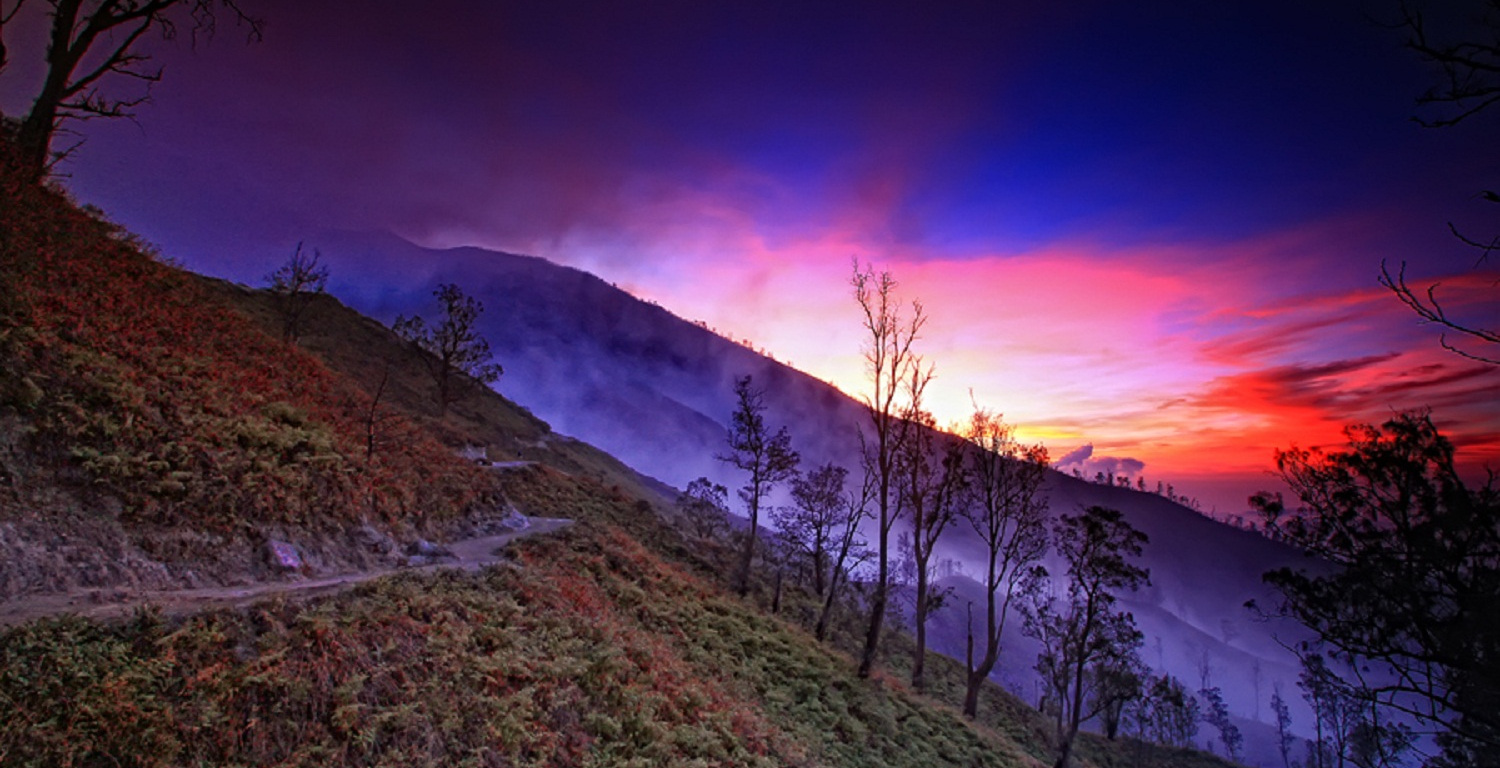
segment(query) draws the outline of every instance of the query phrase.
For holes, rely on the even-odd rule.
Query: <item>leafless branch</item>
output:
[[[1475,262],[1476,267],[1484,263],[1492,252],[1500,249],[1500,234],[1493,238],[1487,243],[1480,242],[1468,237],[1459,231],[1453,223],[1449,221],[1448,226],[1452,235],[1465,244],[1482,252]]]
[[[1484,0],[1477,18],[1463,20],[1467,28],[1473,30],[1473,38],[1455,42],[1438,40],[1430,34],[1424,12],[1403,1],[1400,8],[1401,16],[1394,26],[1407,32],[1406,47],[1440,69],[1442,82],[1417,98],[1417,105],[1446,107],[1455,111],[1444,117],[1430,119],[1414,116],[1413,120],[1426,127],[1448,127],[1456,125],[1500,100],[1500,0]]]
[[[45,0],[51,21],[46,56],[46,74],[27,115],[18,125],[15,138],[27,167],[38,176],[49,173],[63,154],[52,150],[52,141],[67,121],[101,117],[127,117],[150,97],[150,86],[162,78],[161,70],[144,68],[150,57],[135,50],[146,31],[157,28],[166,39],[174,39],[184,11],[196,40],[198,35],[212,36],[220,14],[227,13],[239,24],[247,25],[251,42],[261,38],[262,23],[242,10],[239,0],[101,0],[89,4],[83,0]],[[112,97],[106,90],[112,75],[145,83],[145,93]],[[0,32],[28,0],[18,0],[9,8],[0,0]],[[4,69],[6,51],[0,38],[0,70]]]
[[[16,4],[8,10],[5,9],[5,3],[0,0],[0,74],[4,71],[8,62],[8,58],[4,38],[4,28],[26,4],[28,0],[16,0]]]
[[[1380,283],[1390,291],[1404,304],[1425,321],[1436,324],[1485,344],[1500,345],[1500,332],[1468,326],[1450,318],[1436,296],[1436,291],[1440,284],[1433,284],[1427,288],[1425,300],[1416,294],[1406,281],[1404,274],[1406,266],[1404,261],[1395,277],[1391,275],[1386,264],[1382,261]],[[1443,347],[1463,357],[1484,363],[1500,365],[1500,357],[1491,357],[1462,350],[1447,342],[1446,331],[1440,341]]]

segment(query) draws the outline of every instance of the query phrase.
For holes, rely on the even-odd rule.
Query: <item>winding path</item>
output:
[[[559,530],[572,523],[571,519],[531,518],[527,528],[502,534],[455,541],[443,545],[454,556],[450,561],[417,567],[387,567],[294,581],[259,582],[241,586],[170,590],[138,590],[82,589],[64,593],[24,596],[0,603],[0,629],[48,616],[74,614],[96,619],[108,619],[127,615],[140,606],[155,605],[166,615],[184,615],[215,608],[237,607],[276,597],[306,598],[336,593],[357,584],[402,571],[418,572],[449,568],[473,571],[504,560],[497,550],[515,539]]]

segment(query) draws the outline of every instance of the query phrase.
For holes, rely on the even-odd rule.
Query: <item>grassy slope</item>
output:
[[[553,433],[544,421],[492,390],[482,389],[452,405],[446,418],[438,420],[433,383],[417,353],[383,325],[354,311],[331,295],[318,296],[309,309],[298,344],[371,394],[383,388],[382,401],[453,445],[468,443],[484,446],[493,461],[537,461],[569,474],[591,478],[662,506],[670,504],[676,492],[658,482],[641,476],[612,456],[588,444]],[[271,293],[265,290],[255,290],[212,278],[198,278],[206,289],[271,333],[282,324]]]
[[[514,552],[520,568],[393,579],[301,609],[271,605],[250,612],[203,615],[171,629],[147,620],[107,628],[72,620],[38,623],[13,632],[0,641],[0,697],[9,698],[13,715],[0,731],[0,753],[8,765],[43,765],[127,757],[140,764],[441,765],[1036,765],[1005,737],[966,725],[956,714],[885,685],[853,679],[848,659],[655,556],[617,529],[587,525],[556,539],[526,541]],[[35,668],[68,670],[68,677],[25,673]]]
[[[208,287],[139,253],[114,232],[50,195],[8,187],[0,216],[0,407],[14,441],[49,457],[24,467],[0,454],[20,500],[45,481],[66,490],[133,536],[156,540],[166,527],[235,533],[264,524],[336,526],[378,514],[408,525],[417,513],[454,520],[486,493],[499,492],[527,512],[586,521],[562,538],[525,541],[512,550],[516,565],[474,574],[406,575],[315,602],[200,615],[169,627],[147,615],[117,626],[66,618],[23,625],[0,637],[0,763],[7,765],[900,765],[1037,765],[1046,752],[1037,715],[1003,692],[991,691],[986,724],[967,725],[950,706],[911,694],[891,678],[857,681],[848,656],[815,643],[805,631],[723,591],[714,559],[661,521],[658,489],[597,450],[549,436],[543,424],[496,396],[482,398],[440,425],[422,413],[420,378],[384,329],[328,301],[323,361],[285,345],[223,310],[225,292],[253,319],[257,295],[222,286]],[[399,375],[376,456],[364,456],[372,358]],[[494,475],[455,460],[442,442],[476,441],[547,465]],[[1160,750],[1130,757],[1115,747],[1091,747],[1099,765],[1190,765]],[[950,662],[936,662],[934,692],[951,700],[959,670]],[[13,501],[0,515],[51,521],[52,508]]]
[[[5,360],[0,407],[15,420],[34,454],[74,475],[122,521],[132,525],[182,526],[232,535],[268,525],[321,528],[374,518],[388,523],[457,517],[484,499],[486,477],[406,419],[390,418],[378,424],[380,451],[367,451],[369,397],[314,357],[270,337],[211,299],[192,278],[141,253],[121,233],[40,190],[8,186],[0,213],[0,272],[7,291],[0,301],[0,355]]]

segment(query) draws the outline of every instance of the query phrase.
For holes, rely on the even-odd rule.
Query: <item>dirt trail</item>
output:
[[[214,608],[237,607],[276,597],[304,598],[336,593],[357,584],[402,571],[426,571],[449,568],[471,571],[502,561],[496,551],[516,538],[553,532],[572,523],[568,519],[530,518],[528,527],[517,531],[451,542],[444,545],[454,558],[440,563],[415,567],[387,567],[330,576],[289,581],[261,582],[241,586],[170,590],[135,590],[87,589],[55,594],[24,596],[0,603],[0,629],[44,617],[67,613],[98,619],[125,616],[140,606],[155,605],[167,615],[184,615]]]

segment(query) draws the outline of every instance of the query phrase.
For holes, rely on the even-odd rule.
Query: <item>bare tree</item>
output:
[[[51,9],[45,75],[28,113],[20,119],[15,138],[24,171],[38,179],[78,145],[54,153],[53,141],[66,121],[96,118],[132,117],[135,109],[148,99],[150,86],[162,78],[161,68],[149,68],[150,57],[137,49],[142,38],[154,28],[166,39],[176,38],[180,21],[188,21],[192,37],[213,35],[221,11],[247,27],[252,41],[261,37],[262,22],[244,12],[238,0],[41,0],[40,5]],[[0,1],[0,76],[4,75],[8,61],[3,32],[27,4],[29,0]],[[108,80],[135,80],[144,87],[133,95],[109,95],[104,87]]]
[[[363,420],[366,446],[365,460],[368,465],[373,459],[378,449],[383,447],[385,428],[387,423],[397,418],[396,414],[383,405],[383,400],[387,390],[391,371],[388,363],[383,370],[375,391],[371,394],[366,406]]]
[[[747,375],[736,380],[735,389],[737,404],[727,438],[730,451],[716,458],[749,473],[748,483],[739,490],[739,497],[745,502],[749,516],[749,527],[736,584],[739,595],[746,595],[750,585],[750,571],[756,547],[761,507],[766,497],[774,486],[793,477],[800,457],[790,446],[790,438],[784,426],[773,434],[765,422],[764,391],[753,386],[751,376]]]
[[[283,322],[283,340],[295,343],[300,337],[302,322],[316,297],[324,293],[329,272],[327,267],[319,264],[321,253],[315,249],[309,254],[303,250],[303,244],[299,241],[294,252],[285,263],[266,278]]]
[[[935,589],[932,566],[936,546],[950,523],[958,517],[960,496],[964,486],[963,445],[961,441],[948,439],[945,446],[938,446],[940,436],[933,415],[923,408],[924,391],[931,374],[915,369],[907,382],[905,422],[913,429],[898,455],[899,485],[898,492],[911,526],[911,551],[914,569],[914,606],[915,644],[911,672],[911,686],[918,691],[925,691],[926,626],[929,613],[940,607],[941,596]]]
[[[481,302],[468,296],[455,284],[442,284],[433,292],[441,307],[441,318],[431,327],[419,316],[408,317],[398,316],[393,328],[396,333],[425,354],[424,359],[436,383],[440,415],[446,416],[449,406],[464,394],[466,387],[476,384],[487,385],[497,380],[503,373],[501,366],[492,362],[492,355],[488,342],[477,331],[477,320],[483,309]]]
[[[869,516],[868,510],[873,493],[873,478],[866,475],[858,492],[851,491],[845,492],[842,508],[844,515],[838,522],[838,531],[827,593],[824,598],[815,632],[818,641],[826,639],[829,624],[840,588],[848,573],[864,561],[868,554],[864,541],[859,538],[860,523]]]
[[[1000,642],[1013,598],[1029,593],[1028,575],[1047,550],[1046,521],[1047,501],[1041,490],[1049,460],[1044,446],[1023,446],[1015,440],[1013,430],[995,413],[976,407],[963,434],[969,444],[966,518],[985,545],[987,556],[983,582],[986,590],[986,617],[983,655],[976,665],[973,656],[972,632],[966,667],[968,674],[963,713],[970,718],[976,718],[979,692],[999,659]]]
[[[1462,13],[1458,18],[1433,18],[1421,7],[1403,0],[1395,27],[1406,34],[1405,46],[1439,72],[1438,83],[1416,98],[1419,108],[1439,113],[1436,117],[1413,116],[1413,120],[1428,128],[1454,127],[1500,101],[1500,0],[1475,0],[1443,6],[1444,11]],[[1436,297],[1436,283],[1420,293],[1407,284],[1404,261],[1394,277],[1383,262],[1379,282],[1423,320],[1447,329],[1439,341],[1444,348],[1466,358],[1490,364],[1500,364],[1500,332],[1452,317]],[[1485,262],[1500,246],[1500,235],[1484,238],[1464,233],[1450,220],[1449,231],[1463,244],[1478,251],[1476,266]],[[1492,204],[1500,204],[1500,194],[1493,190],[1483,190],[1475,196]],[[1446,331],[1452,331],[1467,344],[1450,343]]]
[[[926,321],[922,305],[913,300],[909,316],[904,313],[895,294],[896,282],[889,272],[876,273],[872,266],[861,270],[856,260],[851,281],[855,298],[861,308],[863,324],[868,335],[863,352],[871,389],[863,398],[871,423],[871,436],[861,431],[863,469],[872,480],[873,503],[878,520],[876,547],[876,580],[872,597],[869,623],[858,669],[859,677],[868,677],[873,669],[889,599],[891,531],[901,511],[896,487],[897,457],[910,432],[909,422],[903,419],[899,399],[903,382],[912,377],[925,375],[922,360],[912,350]]]

